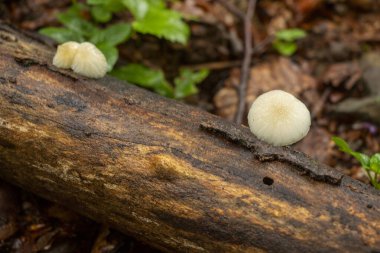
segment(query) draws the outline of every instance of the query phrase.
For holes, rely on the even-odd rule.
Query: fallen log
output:
[[[379,192],[312,160],[305,155],[288,147],[277,148],[258,141],[246,127],[237,126],[198,109],[154,94],[108,77],[98,80],[85,79],[67,70],[58,69],[51,65],[53,48],[36,37],[21,32],[4,24],[0,24],[0,178],[74,210],[95,220],[106,223],[119,230],[167,252],[374,252],[380,250],[380,196]]]

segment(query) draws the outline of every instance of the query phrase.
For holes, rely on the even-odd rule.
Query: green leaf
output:
[[[96,44],[101,43],[106,43],[112,46],[115,46],[124,42],[128,39],[131,33],[131,27],[129,24],[125,23],[121,23],[117,24],[111,25],[105,29],[93,35],[93,37],[89,40],[92,42]]]
[[[357,152],[353,151],[349,146],[347,142],[341,138],[335,136],[331,138],[340,149],[342,151],[351,155],[357,159],[365,169],[368,169],[370,165],[370,159],[367,155]]]
[[[111,1],[109,0],[87,0],[87,3],[91,5],[101,5],[106,4]]]
[[[162,9],[165,8],[165,0],[146,0],[149,5],[150,6],[160,8]]]
[[[144,18],[148,11],[149,10],[149,6],[146,0],[122,0],[122,2],[129,10],[134,16],[136,19],[140,19]]]
[[[107,4],[106,3],[106,8],[110,10],[110,11],[116,13],[114,12],[119,12],[125,10],[125,5],[121,2],[123,1],[117,0],[109,0]]]
[[[93,25],[93,24],[86,20],[82,17],[82,12],[87,10],[87,9],[84,5],[80,4],[73,4],[67,11],[62,13],[57,16],[58,20],[66,27],[74,32],[78,33],[84,36],[90,37],[91,35],[96,33],[98,32],[98,28]]]
[[[91,14],[94,19],[98,22],[103,23],[105,23],[111,20],[112,16],[112,12],[103,6],[99,5],[98,5],[91,7]]]
[[[138,64],[130,64],[125,66],[118,68],[111,72],[111,76],[112,75],[118,78],[143,87],[151,89],[160,94],[169,97],[173,97],[173,89],[170,85],[166,80],[162,71],[158,70],[154,70]]]
[[[357,152],[353,151],[346,142],[342,139],[338,137],[335,136],[331,138],[335,143],[340,149],[340,150],[353,156],[361,163],[361,165],[365,170],[369,179],[370,179],[371,183],[375,188],[380,189],[380,183],[378,183],[377,179],[377,175],[380,174],[380,153],[375,153],[370,159],[367,155]],[[373,177],[370,171],[370,170],[374,172],[374,176]]]
[[[351,154],[353,152],[354,152],[349,146],[347,142],[341,138],[336,136],[333,136],[332,139],[336,145],[340,148],[341,151]]]
[[[154,35],[160,38],[164,38],[170,41],[179,43],[186,44],[189,36],[190,31],[188,25],[182,20],[181,16],[178,12],[170,10],[151,7],[143,19],[138,20],[134,21],[132,25],[134,29],[138,32],[145,34],[149,34]]]
[[[303,38],[307,36],[307,34],[304,30],[296,28],[291,28],[293,29],[285,29],[278,31],[275,35],[277,39],[288,42],[294,42],[295,40]]]
[[[297,50],[297,46],[296,43],[292,42],[288,42],[277,40],[276,39],[273,43],[273,47],[282,55],[286,56],[290,56],[294,54]]]
[[[87,9],[85,5],[76,3],[77,4],[74,4],[64,12],[60,13],[57,17],[60,22],[64,25],[66,25],[66,23],[69,27],[71,22],[74,19],[83,19],[82,14],[82,12],[86,11],[86,9]]]
[[[180,76],[178,77],[174,80],[175,86],[175,91],[174,96],[179,99],[182,98],[195,94],[198,92],[196,85],[201,82],[208,76],[209,72],[208,70],[204,69],[198,72],[194,72],[188,69],[182,69],[180,73]]]
[[[125,9],[125,7],[120,0],[87,0],[87,3],[91,5],[95,5],[99,7],[101,7],[108,11],[112,13],[121,11]]]
[[[79,34],[66,28],[60,27],[47,27],[39,30],[39,34],[40,33],[53,39],[59,43],[63,43],[69,41],[77,41],[79,42],[84,41],[84,38]]]
[[[358,160],[363,168],[365,169],[369,169],[370,167],[370,159],[367,155],[357,152],[351,152],[350,154],[356,158],[356,160]]]
[[[373,155],[370,160],[370,169],[376,173],[380,174],[380,153],[377,153]]]
[[[112,70],[112,69],[116,62],[118,58],[118,51],[116,47],[112,45],[105,43],[101,43],[103,44],[98,44],[96,45],[100,51],[104,54],[107,60],[108,66],[108,71]]]

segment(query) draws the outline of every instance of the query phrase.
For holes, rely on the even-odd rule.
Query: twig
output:
[[[230,12],[237,17],[243,20],[245,18],[245,14],[239,9],[235,6],[229,2],[225,0],[215,0],[217,1],[223,6]]]
[[[242,120],[245,110],[245,102],[246,92],[250,75],[250,67],[252,51],[252,20],[257,0],[249,0],[248,5],[247,12],[244,18],[244,48],[245,46],[244,58],[241,73],[241,79],[240,77],[241,82],[239,86],[238,91],[239,101],[237,111],[235,117],[235,121],[237,124],[241,124]]]

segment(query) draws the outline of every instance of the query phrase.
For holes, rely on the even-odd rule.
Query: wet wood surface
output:
[[[167,252],[376,252],[380,250],[380,196],[379,192],[312,160],[303,154],[288,148],[274,148],[259,141],[244,127],[235,125],[201,110],[121,82],[109,77],[98,80],[86,79],[66,70],[60,70],[51,65],[54,48],[37,36],[28,35],[1,23],[0,28],[0,178],[74,210],[97,221],[106,223],[119,230]]]

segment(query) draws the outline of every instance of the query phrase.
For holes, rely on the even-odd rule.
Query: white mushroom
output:
[[[71,68],[73,61],[75,55],[79,46],[79,43],[75,42],[67,42],[58,46],[57,51],[53,59],[53,65],[59,68],[63,68],[68,69],[66,68]]]
[[[73,71],[84,76],[92,78],[99,78],[104,77],[108,69],[107,61],[103,53],[93,44],[88,42],[85,42],[80,44],[78,48],[74,57],[73,62],[71,67]]]
[[[311,124],[311,120],[310,113],[306,106],[299,100],[291,94],[280,90],[273,90],[260,95],[253,103],[249,111],[248,117],[248,121],[251,132],[256,135],[259,139],[276,146],[283,146],[292,144],[300,140],[307,135]]]

